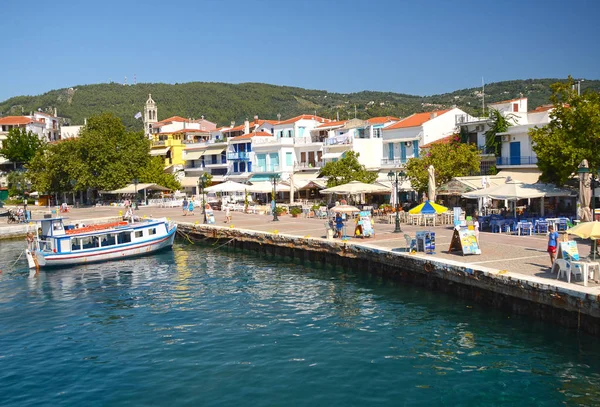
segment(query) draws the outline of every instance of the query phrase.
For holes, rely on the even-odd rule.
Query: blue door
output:
[[[521,151],[520,146],[520,142],[511,142],[510,145],[510,165],[521,165],[520,158]]]

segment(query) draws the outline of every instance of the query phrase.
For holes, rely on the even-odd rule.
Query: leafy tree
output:
[[[28,132],[23,128],[14,128],[9,130],[5,140],[4,140],[0,149],[0,155],[13,162],[16,168],[18,164],[27,164],[35,155],[37,151],[44,148],[45,144],[38,136],[30,131]]]
[[[435,169],[435,174],[436,188],[448,182],[454,177],[471,175],[479,172],[480,160],[479,153],[475,145],[469,144],[464,144],[459,142],[459,136],[457,136],[449,143],[441,144],[433,144],[427,153],[423,156],[408,160],[406,167],[406,173],[411,182],[413,188],[420,193],[425,192],[428,187],[428,166],[433,165]]]
[[[29,181],[26,175],[25,171],[18,170],[10,172],[7,176],[7,180],[9,187],[9,196],[23,195],[27,188],[28,181]]]
[[[493,151],[496,157],[501,155],[501,143],[500,138],[497,134],[506,132],[512,124],[511,121],[517,122],[517,117],[513,114],[510,113],[505,116],[495,109],[490,109],[490,116],[492,120],[490,128],[485,134],[485,146],[487,151]]]
[[[143,132],[131,132],[126,130],[120,119],[110,114],[103,114],[89,118],[87,125],[82,130],[78,142],[80,158],[85,163],[76,183],[83,189],[90,188],[100,190],[110,190],[118,188],[130,183],[133,178],[141,178],[142,168],[146,167],[150,158],[149,153],[150,146],[148,140],[144,137]]]
[[[180,183],[176,179],[173,174],[164,173],[164,160],[160,157],[152,157],[144,168],[142,168],[139,174],[140,181],[146,183],[154,183],[168,188],[172,190],[177,190],[181,188]]]
[[[541,179],[546,182],[562,185],[571,177],[583,159],[587,159],[591,169],[596,169],[600,167],[600,93],[589,90],[582,95],[578,95],[577,91],[573,89],[574,80],[570,77],[566,83],[556,83],[551,86],[552,90],[551,98],[554,108],[550,114],[551,120],[549,124],[543,127],[528,130],[533,143],[533,147],[538,159],[538,166],[542,172]]]
[[[347,183],[354,180],[366,183],[372,183],[377,179],[377,174],[372,172],[367,171],[365,166],[359,163],[358,158],[360,154],[354,151],[347,151],[343,158],[335,162],[328,162],[322,169],[320,174],[323,176],[328,177],[327,186],[328,188]]]
[[[78,182],[85,169],[85,164],[81,157],[79,146],[79,140],[75,139],[69,139],[58,143],[49,145],[47,149],[38,152],[27,166],[29,176],[35,189],[44,192],[65,192],[86,190]]]

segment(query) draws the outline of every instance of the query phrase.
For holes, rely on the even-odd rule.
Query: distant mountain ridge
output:
[[[121,118],[129,129],[142,129],[141,120],[134,119],[134,115],[143,109],[149,93],[157,104],[159,120],[177,115],[196,119],[202,117],[215,123],[219,126],[229,125],[231,121],[241,124],[246,118],[252,119],[255,115],[262,119],[276,119],[279,113],[282,120],[305,113],[315,113],[320,116],[333,119],[366,118],[380,116],[391,116],[404,117],[413,113],[447,108],[456,106],[472,114],[480,113],[482,104],[482,88],[463,89],[439,95],[419,96],[388,92],[365,91],[345,94],[332,92],[258,83],[233,84],[208,82],[191,82],[180,84],[143,83],[132,85],[123,85],[115,83],[84,85],[50,91],[39,96],[17,96],[0,103],[0,116],[27,114],[39,110],[54,114],[54,110],[70,124],[83,124],[85,118],[104,112],[110,112]],[[550,84],[567,79],[529,79],[498,82],[485,85],[485,104],[517,98],[522,95],[528,98],[529,110],[550,102]],[[588,89],[600,91],[600,80],[584,80],[582,84],[582,92]]]

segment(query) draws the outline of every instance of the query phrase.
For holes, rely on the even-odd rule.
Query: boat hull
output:
[[[44,267],[54,267],[78,265],[90,263],[109,261],[150,254],[162,250],[167,249],[172,247],[176,233],[176,225],[164,236],[155,239],[128,245],[124,247],[115,246],[88,252],[52,253],[47,253],[39,251],[33,252],[26,248],[26,255],[28,262],[29,268]]]

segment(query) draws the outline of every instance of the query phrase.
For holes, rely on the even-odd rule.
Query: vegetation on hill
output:
[[[480,113],[482,102],[481,88],[462,89],[451,93],[429,96],[418,96],[387,92],[366,91],[347,94],[257,83],[228,84],[224,83],[194,82],[181,84],[144,83],[133,85],[124,85],[113,83],[75,86],[71,88],[55,90],[36,96],[17,96],[0,103],[0,116],[26,114],[37,110],[53,113],[56,107],[58,116],[65,118],[69,124],[83,124],[84,119],[103,113],[111,113],[120,118],[129,130],[142,130],[142,121],[134,119],[134,115],[143,109],[149,93],[157,103],[159,120],[176,115],[197,119],[203,117],[221,126],[234,121],[239,125],[247,118],[251,120],[255,115],[264,119],[275,119],[279,113],[283,120],[304,113],[315,113],[321,117],[347,119],[355,117],[365,119],[371,117],[388,115],[403,117],[416,112],[436,110],[456,106],[474,114]],[[530,109],[550,102],[551,90],[549,85],[561,79],[528,79],[487,84],[485,88],[485,103],[527,96]],[[600,81],[591,80],[582,82],[582,91],[589,89],[600,90]]]

